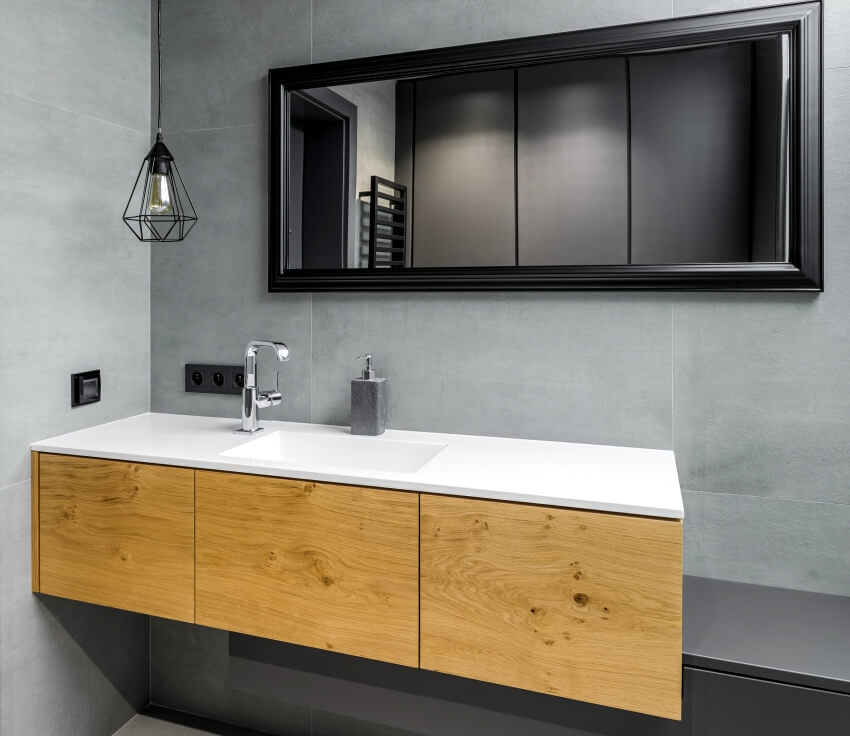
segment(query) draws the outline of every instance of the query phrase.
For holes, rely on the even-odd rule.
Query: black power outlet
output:
[[[240,394],[244,383],[244,366],[230,366],[211,364],[185,364],[184,382],[185,392],[224,394]]]
[[[227,384],[232,393],[241,393],[244,386],[244,366],[238,366],[229,368],[226,375],[227,377]]]

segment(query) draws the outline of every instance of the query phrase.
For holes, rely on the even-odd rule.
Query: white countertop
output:
[[[391,430],[378,437],[352,437],[347,427],[261,420],[265,430],[254,436],[233,433],[239,419],[148,413],[32,443],[32,451],[74,455],[360,485],[680,519],[685,516],[673,451],[597,445]],[[234,457],[220,454],[277,431],[296,434],[303,443],[307,434],[319,438],[344,438],[360,443],[423,443],[446,446],[416,472],[365,470],[361,468]]]

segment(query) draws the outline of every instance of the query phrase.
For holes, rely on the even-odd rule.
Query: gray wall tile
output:
[[[287,363],[276,363],[270,355],[260,355],[261,388],[274,386],[274,370],[279,370],[284,403],[279,407],[261,412],[262,417],[308,422],[310,415],[309,391],[311,366],[310,295],[274,295],[267,293],[267,212],[264,126],[244,126],[170,136],[169,143],[199,214],[199,222],[187,240],[178,246],[154,248],[151,253],[152,283],[151,294],[152,342],[151,400],[153,411],[240,417],[239,397],[184,393],[184,364],[190,362],[240,364],[249,339],[281,339],[290,347],[291,357]]]
[[[579,0],[444,0],[360,0],[356,4],[345,0],[314,0],[312,61],[317,62],[438,47],[628,23],[671,17],[670,0],[635,0],[625,3],[620,0],[600,0],[590,3]]]
[[[850,118],[850,70],[842,69],[825,72],[825,293],[820,295],[680,295],[674,300],[674,446],[683,487],[702,491],[733,492],[796,499],[850,503],[850,437],[847,432],[847,419],[850,414],[850,388],[845,379],[850,352],[850,295],[842,286],[850,277],[850,255],[845,244],[850,215],[844,203],[850,193],[850,155],[845,140]]]
[[[266,0],[205,0],[201,2],[186,2],[182,0],[164,0],[162,9],[163,47],[163,130],[173,132],[259,123],[267,118],[267,69],[310,63],[310,0],[291,0],[270,2]]]
[[[149,4],[136,0],[80,0],[70,3],[59,3],[48,0],[3,0],[4,21],[0,26],[0,90],[50,104],[60,108],[121,125],[139,131],[147,131],[149,119],[148,93],[151,70],[149,53],[150,23]]]
[[[0,538],[0,718],[0,734],[37,734],[41,736],[109,736],[148,701],[149,617],[43,596],[36,596],[31,593],[30,484],[26,481],[0,489],[3,511]]]
[[[150,407],[149,251],[138,245],[120,219],[136,173],[149,144],[149,3],[85,0],[74,4],[11,1],[0,27],[0,172],[0,242],[5,253],[0,275],[0,381],[8,388],[0,418],[0,497],[4,503],[0,527],[0,733],[48,736],[109,736],[148,700],[149,622],[147,617],[31,594],[29,444],[33,440],[145,411]],[[104,389],[101,403],[71,410],[69,373],[96,367],[102,370]]]
[[[850,458],[846,425],[850,402],[850,392],[842,375],[850,354],[846,319],[837,308],[830,313],[828,305],[839,300],[837,292],[823,297],[753,297],[678,299],[674,306],[674,445],[682,486],[700,490],[849,503]]]
[[[824,42],[824,64],[826,68],[850,67],[850,44],[847,39],[850,31],[850,4],[843,0],[824,0],[824,19],[823,24]]]
[[[0,179],[0,240],[13,254],[12,267],[0,269],[0,314],[4,316],[0,337],[3,353],[15,359],[0,362],[2,385],[22,387],[6,394],[0,432],[0,487],[29,476],[28,443],[51,435],[146,411],[149,407],[149,259],[147,247],[138,244],[120,220],[133,179],[147,145],[147,135],[0,92],[0,168],[15,174]],[[103,400],[96,405],[70,408],[70,373],[99,367],[103,372]]]
[[[764,499],[751,496],[685,491],[684,559],[686,574],[846,596],[850,595],[850,551],[847,543],[850,526],[850,505]]]
[[[283,736],[306,736],[310,734],[311,724],[309,708],[230,689],[228,685],[228,636],[227,632],[160,619],[151,618],[151,701],[156,704],[259,730],[265,733]]]
[[[388,377],[389,401],[388,426],[398,428],[665,448],[670,447],[670,304],[668,296],[624,295],[617,300],[593,294],[445,294],[313,295],[313,421],[345,425],[349,421],[350,380],[358,374],[354,356],[372,351],[378,375]]]
[[[842,241],[848,224],[845,203],[850,195],[850,151],[846,145],[847,129],[850,124],[850,71],[845,68],[824,71],[824,159],[823,163],[825,228],[825,271],[828,287],[839,289],[850,270],[850,260]]]

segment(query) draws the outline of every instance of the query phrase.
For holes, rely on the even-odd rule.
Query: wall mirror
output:
[[[816,2],[274,70],[270,71],[270,290],[581,289],[719,289],[818,290],[822,289],[821,138],[821,5]]]

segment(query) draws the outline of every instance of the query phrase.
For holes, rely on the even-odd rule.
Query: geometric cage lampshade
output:
[[[143,161],[122,218],[140,241],[175,242],[183,240],[196,223],[198,218],[172,155],[162,140],[162,134],[158,130],[156,142]]]

